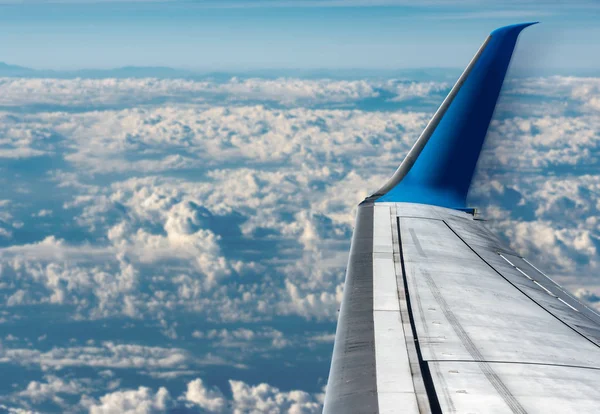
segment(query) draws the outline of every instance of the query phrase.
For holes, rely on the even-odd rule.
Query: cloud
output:
[[[516,169],[522,172],[533,171],[539,171],[551,168],[574,168],[593,167],[598,161],[596,154],[598,147],[597,135],[600,130],[600,118],[592,115],[583,115],[578,117],[564,116],[546,116],[531,118],[517,117],[494,121],[490,129],[488,146],[482,155],[482,162],[486,165],[491,165],[497,168]]]
[[[15,281],[21,287],[7,297],[7,306],[14,306],[26,304],[41,304],[72,305],[80,313],[73,316],[97,318],[111,314],[125,314],[131,317],[137,317],[130,295],[138,284],[138,271],[123,258],[115,257],[115,252],[108,248],[93,248],[89,246],[72,246],[50,237],[36,244],[10,247],[0,252],[5,264],[0,272]],[[99,266],[97,260],[103,260],[105,265]]]
[[[322,335],[317,335],[310,337],[310,340],[316,342],[333,343],[335,339],[335,334],[320,334]]]
[[[405,82],[389,81],[385,87],[385,90],[394,94],[396,96],[389,100],[395,102],[401,102],[410,99],[419,98],[423,98],[438,94],[442,92],[449,92],[451,85],[444,82],[410,82],[412,81]]]
[[[280,303],[280,309],[282,314],[299,314],[308,318],[312,317],[333,319],[336,315],[336,307],[340,304],[343,291],[343,286],[341,283],[337,285],[335,293],[323,292],[307,292],[289,280],[286,280],[286,290],[288,294],[288,301],[284,301]]]
[[[182,409],[182,405],[189,408],[201,408],[202,412],[226,414],[259,413],[274,413],[307,414],[320,412],[322,405],[323,394],[312,395],[298,390],[284,391],[265,383],[253,386],[242,381],[228,380],[232,397],[228,400],[217,387],[208,388],[200,377],[188,382],[185,392],[176,399],[171,396],[166,388],[161,387],[155,392],[150,388],[141,386],[137,389],[118,391],[106,394],[97,400],[89,397],[82,398],[81,405],[89,409],[91,414],[128,413],[134,414],[151,413],[161,413],[173,410]]]
[[[216,388],[211,389],[207,389],[201,379],[197,378],[187,384],[187,390],[184,397],[186,401],[192,403],[209,412],[222,412],[225,408],[227,402],[221,391]]]
[[[0,351],[0,363],[7,363],[16,364],[28,367],[38,367],[44,370],[60,370],[70,367],[86,367],[120,369],[136,368],[140,369],[171,370],[175,368],[184,368],[194,365],[218,365],[224,362],[209,357],[204,360],[196,359],[184,349],[156,347],[128,344],[116,344],[112,342],[105,342],[100,346],[69,347],[63,348],[56,347],[46,351],[21,348],[10,348],[5,345]]]
[[[575,292],[575,296],[588,302],[591,304],[597,304],[600,300],[600,296],[597,294],[587,289],[577,289]]]
[[[0,409],[4,409],[6,413],[11,414],[36,414],[34,413],[36,412],[25,409],[13,407],[10,407],[3,404],[0,404]]]
[[[229,380],[232,393],[233,411],[234,414],[249,413],[276,413],[280,412],[297,413],[319,413],[322,407],[320,402],[308,393],[301,391],[282,392],[277,388],[264,383],[256,386],[251,386],[241,381],[237,381]]]
[[[24,289],[20,289],[16,291],[16,292],[9,296],[6,302],[6,306],[10,307],[24,304],[26,301],[27,292]]]
[[[0,113],[0,149],[0,158],[17,159],[23,159],[37,157],[45,155],[53,154],[56,148],[53,141],[52,130],[42,122],[33,121],[25,124],[6,113]]]
[[[220,238],[210,230],[199,228],[200,223],[197,210],[186,203],[178,203],[172,207],[162,221],[165,234],[154,234],[140,228],[136,229],[129,226],[127,222],[122,222],[109,229],[108,238],[120,253],[135,257],[140,263],[156,263],[162,260],[169,260],[182,259],[191,264],[205,277],[205,287],[214,287],[218,280],[231,274],[233,264],[228,264],[226,259],[221,254],[218,242]]]
[[[224,82],[209,80],[141,78],[115,78],[93,79],[84,78],[66,79],[42,78],[0,78],[0,106],[12,107],[17,106],[27,106],[54,105],[60,108],[72,107],[83,108],[104,108],[108,106],[132,106],[140,104],[172,102],[199,104],[254,101],[273,102],[283,105],[339,103],[346,103],[379,96],[382,91],[396,95],[401,99],[424,97],[430,93],[446,89],[448,85],[444,83],[428,82],[424,83],[395,81],[281,78],[273,79],[251,78],[242,79],[233,77]]]
[[[166,412],[170,399],[169,391],[162,387],[154,394],[151,389],[144,387],[140,387],[136,390],[117,391],[101,397],[99,403],[90,405],[89,410],[90,414],[142,414],[161,413]]]
[[[38,217],[47,217],[52,215],[52,210],[46,209],[42,209],[33,216]]]
[[[212,346],[216,348],[238,348],[247,350],[251,343],[255,346],[257,341],[262,343],[258,346],[264,349],[268,347],[275,349],[280,349],[290,345],[290,341],[284,337],[283,332],[272,328],[263,328],[259,330],[254,330],[246,328],[239,328],[234,330],[222,329],[211,329],[204,332],[196,330],[192,334],[193,337],[199,339],[207,339],[213,341]]]
[[[49,400],[56,402],[54,403],[64,404],[60,398],[59,394],[65,394],[78,395],[85,392],[90,388],[80,381],[76,380],[70,380],[66,381],[56,376],[49,375],[45,377],[46,382],[30,381],[25,390],[20,392],[17,394],[19,398],[25,398],[36,404]]]
[[[600,78],[594,77],[553,76],[548,77],[530,78],[514,80],[510,82],[510,92],[528,95],[536,95],[565,100],[565,97],[570,97],[574,102],[579,110],[585,112],[597,113],[600,108],[600,102],[597,95],[600,91]]]
[[[76,150],[65,157],[67,161],[81,167],[92,173],[131,172],[155,172],[193,168],[223,168],[223,160],[258,166],[262,164],[280,165],[291,164],[321,169],[329,161],[338,157],[359,165],[378,152],[382,163],[390,162],[393,155],[410,146],[410,142],[428,120],[424,114],[396,113],[388,115],[358,111],[320,110],[295,109],[291,110],[267,109],[263,106],[198,108],[176,106],[159,108],[82,114],[48,121],[54,123],[57,133],[68,136]],[[376,151],[379,143],[392,153]]]

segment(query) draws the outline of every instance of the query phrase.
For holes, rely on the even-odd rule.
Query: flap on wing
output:
[[[466,210],[466,197],[486,134],[519,33],[526,27],[536,23],[523,23],[500,28],[492,32],[480,48],[427,126],[394,175],[386,184],[373,195],[378,201],[399,202],[412,202]]]

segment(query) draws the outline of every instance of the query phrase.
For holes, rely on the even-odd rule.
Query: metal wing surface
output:
[[[531,263],[494,236],[466,205],[466,197],[475,167],[518,35],[527,24],[504,27],[493,32],[480,49],[395,174],[382,188],[359,205],[356,219],[324,408],[327,413],[596,413],[600,405],[600,316],[567,292]]]

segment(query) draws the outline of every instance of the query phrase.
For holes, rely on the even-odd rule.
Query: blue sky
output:
[[[0,59],[6,62],[39,68],[102,68],[129,65],[157,65],[210,70],[236,70],[274,68],[394,68],[417,67],[463,67],[489,32],[502,25],[525,21],[543,21],[522,43],[520,65],[535,68],[597,68],[600,64],[600,51],[594,39],[600,38],[600,29],[597,24],[600,8],[597,2],[571,2],[567,5],[555,1],[506,2],[500,7],[494,2],[469,1],[448,3],[435,1],[420,3],[401,1],[271,1],[243,0],[169,2],[163,1],[76,1],[7,1],[0,5]]]

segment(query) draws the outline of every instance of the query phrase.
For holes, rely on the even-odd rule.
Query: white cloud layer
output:
[[[432,93],[443,91],[450,86],[444,82],[410,82],[404,81],[304,79],[290,78],[265,79],[257,78],[242,79],[233,77],[226,82],[218,82],[210,80],[140,78],[71,79],[35,78],[0,78],[0,105],[10,106],[27,105],[49,105],[87,107],[85,106],[128,105],[166,101],[190,102],[198,104],[225,100],[229,102],[260,101],[276,102],[285,105],[304,104],[342,103],[378,97],[382,91],[395,95],[394,100],[425,97]]]
[[[76,113],[44,112],[26,115],[3,114],[7,149],[15,154],[30,151],[61,155],[77,173],[51,172],[59,187],[71,189],[75,195],[62,206],[76,213],[77,224],[99,234],[101,242],[82,246],[51,236],[37,243],[6,248],[0,252],[5,261],[4,275],[14,274],[29,287],[21,286],[5,295],[9,307],[37,303],[72,304],[78,309],[77,317],[104,317],[117,314],[137,318],[175,308],[199,312],[215,309],[211,318],[246,320],[268,317],[269,313],[333,319],[339,299],[354,205],[387,178],[427,122],[429,114],[412,112],[371,112],[349,109],[275,109],[261,105],[195,106],[189,103]],[[224,83],[177,80],[135,79],[66,80],[4,79],[5,99],[30,99],[30,90],[42,89],[35,99],[54,99],[83,106],[80,96],[106,103],[118,96],[129,98],[212,91],[245,98],[291,102],[298,99],[342,101],[372,96],[375,90],[387,90],[399,100],[441,92],[448,85],[431,82],[232,79]],[[543,174],[548,168],[568,168],[597,165],[595,152],[600,118],[587,110],[578,116],[515,116],[495,121],[481,164],[488,175],[513,168],[527,174]],[[589,268],[594,270],[596,229],[584,233],[572,222],[556,232],[553,204],[560,196],[536,187],[539,183],[520,181],[531,200],[534,195],[540,221],[515,223],[504,213],[505,223],[495,227],[514,239],[514,246],[526,253],[543,254],[544,260],[562,269],[579,266],[573,255],[588,256]],[[293,255],[289,247],[276,253],[277,263],[235,258],[223,247],[224,239],[210,224],[215,216],[240,215],[239,231],[247,241],[266,231],[283,245],[300,245]],[[514,81],[506,92],[558,97],[549,85],[556,84],[580,103],[597,89],[597,79],[557,77]],[[233,292],[228,283],[249,274],[260,275],[263,281]],[[109,185],[92,184],[94,177],[117,174]],[[153,281],[153,296],[139,290]],[[577,206],[591,206],[589,197],[577,201]],[[174,171],[187,178],[165,178]],[[2,233],[9,239],[15,229],[7,228]],[[488,211],[500,213],[503,209],[491,206]],[[525,237],[530,233],[539,235],[533,241]]]
[[[150,346],[119,339],[62,344],[42,348],[54,338],[43,330],[28,338],[6,334],[0,349],[0,362],[43,374],[24,383],[5,403],[11,406],[28,400],[27,410],[47,403],[63,409],[78,394],[85,394],[79,405],[93,412],[162,412],[182,404],[215,413],[277,412],[308,413],[319,411],[321,397],[300,391],[282,391],[274,385],[229,381],[229,391],[206,385],[214,379],[191,379],[215,369],[239,370],[257,367],[261,358],[287,358],[286,353],[327,348],[328,355],[310,355],[327,367],[333,333],[320,329],[293,332],[294,323],[333,322],[337,315],[356,204],[380,185],[394,170],[435,109],[379,111],[356,109],[356,102],[386,94],[380,101],[394,109],[410,100],[434,101],[449,85],[433,82],[233,79],[225,83],[153,79],[53,80],[5,79],[0,81],[0,105],[69,105],[71,110],[0,111],[0,158],[22,170],[3,169],[6,193],[0,203],[0,324],[26,323],[41,310],[51,309],[66,322],[110,323],[123,320],[154,328],[162,345]],[[600,183],[597,154],[600,119],[595,101],[598,79],[558,77],[509,82],[501,116],[492,125],[473,192],[492,228],[523,254],[584,299],[599,306],[600,285],[593,279],[599,268],[600,214]],[[117,382],[123,369],[166,385]],[[107,374],[93,383],[61,374],[81,369]],[[543,101],[543,110],[512,106],[519,94]],[[190,340],[194,351],[183,344]]]

